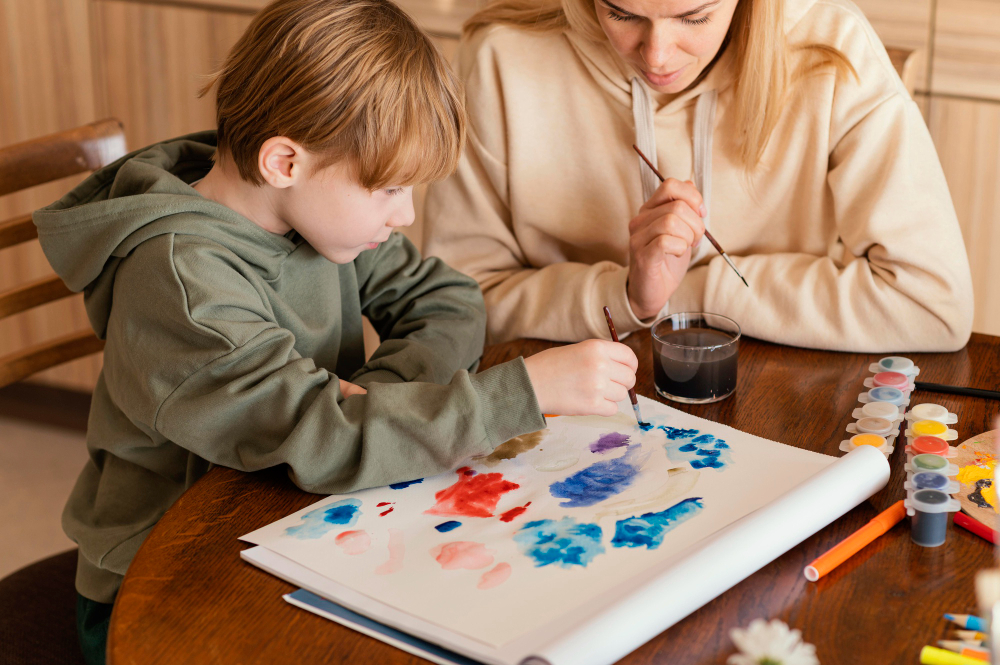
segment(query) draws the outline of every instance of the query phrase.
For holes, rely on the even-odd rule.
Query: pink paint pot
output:
[[[900,390],[907,390],[911,388],[910,381],[907,376],[898,372],[888,371],[875,374],[872,380],[874,386],[879,387],[884,386],[896,388]]]
[[[908,445],[908,452],[915,454],[932,454],[950,458],[953,454],[951,448],[947,442],[935,436],[918,436]]]

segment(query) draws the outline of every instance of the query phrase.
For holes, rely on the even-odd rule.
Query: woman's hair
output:
[[[348,159],[360,184],[371,190],[391,185],[406,185],[442,179],[455,169],[465,140],[466,117],[460,84],[431,41],[400,8],[388,0],[277,0],[260,11],[229,54],[223,66],[200,92],[205,95],[217,84],[218,161],[233,160],[243,180],[259,185],[264,183],[257,166],[259,150],[267,138],[285,136],[322,157],[322,166]]]
[[[784,29],[784,0],[739,0],[727,36],[728,48],[734,49],[735,84],[732,126],[741,128],[737,142],[740,160],[747,171],[752,170],[759,164],[770,136],[779,119],[791,78],[788,68],[789,50]],[[465,22],[464,31],[470,33],[493,23],[504,23],[535,31],[571,30],[596,42],[606,42],[606,36],[598,20],[592,0],[495,0]],[[822,67],[833,66],[839,76],[858,75],[841,51],[828,45],[814,44],[794,48],[810,51],[806,66],[797,68],[794,77],[802,76]]]

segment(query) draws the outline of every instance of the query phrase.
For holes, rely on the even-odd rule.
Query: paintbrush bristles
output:
[[[718,252],[719,254],[723,256],[727,263],[749,289],[747,281],[733,263],[721,246],[706,228],[704,232],[704,235]],[[661,182],[665,181],[664,177],[637,146],[633,143],[632,147],[645,163]]]

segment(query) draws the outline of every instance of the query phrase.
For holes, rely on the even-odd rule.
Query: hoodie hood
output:
[[[211,168],[217,142],[216,131],[193,134],[138,150],[95,172],[63,198],[33,214],[41,246],[50,264],[71,290],[84,292],[88,316],[96,333],[103,339],[110,311],[115,274],[119,264],[142,242],[164,234],[197,235],[229,249],[260,272],[265,279],[276,279],[283,260],[298,244],[285,237],[270,233],[227,207],[203,197],[190,185],[205,176]]]

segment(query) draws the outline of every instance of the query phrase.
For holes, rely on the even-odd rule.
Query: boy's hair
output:
[[[353,165],[358,182],[371,191],[391,185],[408,185],[442,179],[455,169],[464,144],[466,119],[460,84],[429,38],[414,23],[409,16],[389,0],[277,0],[260,11],[229,54],[224,66],[199,93],[204,96],[217,84],[218,161],[233,160],[243,180],[260,186],[264,183],[257,166],[259,149],[272,136],[285,136],[322,157],[322,166],[346,159]]]

